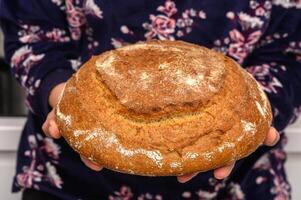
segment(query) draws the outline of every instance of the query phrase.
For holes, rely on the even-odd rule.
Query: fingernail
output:
[[[186,181],[181,179],[177,179],[179,183],[185,183]]]
[[[276,145],[280,139],[280,135],[276,130],[276,137],[272,144],[272,146]]]
[[[215,178],[219,180],[222,180],[228,177],[230,174],[221,174],[223,175],[219,174],[220,175],[216,174],[218,175],[214,175]]]
[[[93,169],[95,171],[101,171],[103,168],[104,167],[96,166],[97,165],[93,166],[92,170]]]
[[[179,176],[181,177],[177,177],[178,182],[183,183],[185,183],[189,181],[195,177],[198,173],[194,173],[188,176],[186,176],[184,175],[183,177]]]
[[[216,175],[215,173],[214,177],[219,180],[226,178],[225,177],[220,175]]]
[[[177,177],[178,182],[182,183],[186,183],[188,181],[187,178],[183,178]]]

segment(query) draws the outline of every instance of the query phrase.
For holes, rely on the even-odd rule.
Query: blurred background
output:
[[[24,92],[9,72],[9,65],[5,64],[3,57],[4,57],[3,48],[3,36],[0,29],[0,183],[0,200],[16,200],[20,199],[20,194],[11,194],[11,185],[15,167],[15,159],[19,138],[25,121],[25,117],[27,110],[24,104]],[[301,184],[301,175],[300,171],[301,163],[301,120],[299,119],[296,123],[288,128],[286,132],[289,139],[288,146],[287,144],[288,159],[286,167],[290,183],[292,184],[293,200],[301,200],[301,190],[299,189]]]

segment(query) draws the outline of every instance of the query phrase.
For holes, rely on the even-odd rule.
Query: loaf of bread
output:
[[[80,154],[109,169],[125,173],[149,176],[171,176],[211,170],[247,156],[262,144],[271,124],[272,116],[270,104],[265,94],[253,77],[230,58],[222,54],[201,46],[179,41],[149,41],[126,46],[116,50],[108,51],[92,58],[87,62],[67,81],[64,91],[56,108],[57,122],[62,135],[72,148]]]

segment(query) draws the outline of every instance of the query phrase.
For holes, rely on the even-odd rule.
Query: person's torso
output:
[[[74,0],[56,1],[51,1],[66,14],[66,19],[72,40],[76,41],[78,51],[78,59],[73,61],[75,70],[93,55],[115,48],[140,41],[153,39],[166,40],[181,40],[203,45],[209,48],[213,48],[230,56],[243,65],[244,60],[253,49],[256,43],[264,32],[267,25],[271,9],[271,1],[265,1],[191,0],[182,1],[156,0]],[[218,181],[213,178],[212,172],[202,173],[186,184],[177,183],[176,177],[145,177],[122,174],[106,170],[99,172],[93,172],[81,163],[78,154],[73,151],[63,139],[57,141],[44,137],[41,129],[42,121],[33,115],[31,115],[23,134],[19,151],[19,161],[15,184],[16,186],[34,187],[57,194],[68,199],[141,199],[180,199],[217,198],[222,188],[227,188],[229,195],[236,196],[240,199],[240,186],[236,183],[226,185],[226,181]],[[255,155],[247,168],[242,163],[243,169],[237,169],[240,175],[235,177],[237,182],[246,175],[259,156]]]

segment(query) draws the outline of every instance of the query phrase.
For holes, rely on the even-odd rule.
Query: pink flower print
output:
[[[53,3],[57,5],[58,6],[62,5],[63,1],[64,0],[51,0],[52,2]]]
[[[29,83],[29,86],[27,86],[27,91],[26,89],[27,94],[32,95],[34,95],[36,91],[37,87],[38,89],[41,81],[39,78],[38,81],[37,79],[33,85],[33,83]],[[26,76],[21,76],[21,84],[24,85],[25,85],[27,80],[28,80],[28,77]],[[28,81],[30,82],[32,78]]]
[[[116,191],[114,192],[114,196],[110,195],[109,198],[109,200],[130,200],[133,196],[133,195],[130,188],[126,186],[122,186],[120,189],[120,191]]]
[[[265,64],[261,65],[255,66],[252,66],[248,67],[247,70],[250,74],[251,73],[254,77],[258,76],[256,77],[260,77],[260,81],[262,79],[263,81],[264,77],[264,76],[268,76],[269,74],[269,65]]]
[[[37,166],[37,170],[42,171],[44,170],[44,165],[41,164]]]
[[[85,11],[86,14],[90,14],[99,18],[103,18],[102,13],[103,13],[102,11],[94,1],[95,0],[85,0],[85,1],[84,5]]]
[[[37,54],[39,55],[33,54],[32,48],[26,45],[27,46],[23,46],[14,53],[11,59],[11,64],[12,68],[16,68],[18,71],[18,69],[22,64],[23,66],[26,74],[28,73],[32,66],[38,63],[44,58],[44,54]]]
[[[259,7],[255,10],[255,14],[258,16],[264,16],[265,12],[266,12],[264,8],[260,7]]]
[[[58,174],[57,175],[56,168],[49,162],[47,162],[46,165],[47,172],[47,176],[49,180],[52,184],[53,185],[56,187],[61,189],[62,187],[63,182]]]
[[[17,183],[22,187],[29,188],[33,187],[33,182],[40,182],[41,180],[42,174],[38,171],[33,171],[28,168],[26,167],[28,166],[24,166],[23,169],[24,173],[18,174],[16,178],[17,179]]]
[[[29,135],[28,137],[28,141],[30,148],[35,149],[33,148],[37,148],[37,141],[35,136],[33,135]]]
[[[61,30],[56,28],[52,30],[53,31],[46,32],[46,36],[50,41],[59,42],[66,42],[70,41],[70,38],[67,36],[63,36],[67,33],[63,30]]]
[[[233,30],[229,32],[230,37],[232,40],[238,42],[236,43],[240,42],[243,43],[244,41],[245,40],[243,35],[236,29]]]
[[[160,6],[156,9],[162,14],[155,15],[151,14],[149,18],[151,22],[149,23],[143,23],[143,27],[148,31],[144,35],[147,40],[152,39],[156,37],[161,40],[175,40],[175,36],[182,37],[186,34],[190,33],[192,31],[192,27],[194,22],[194,18],[198,18],[205,19],[207,14],[201,10],[198,11],[192,8],[186,10],[180,15],[175,15],[178,11],[174,2],[170,0],[166,0],[164,6]],[[128,33],[133,34],[127,30],[122,30],[123,33],[128,34]]]
[[[30,48],[30,47],[26,45],[26,46],[21,47],[20,49],[16,50],[11,59],[11,66],[14,67],[18,67],[23,60],[30,54],[32,53],[32,48]]]
[[[252,74],[261,85],[263,89],[264,90],[269,93],[277,93],[277,87],[283,88],[281,87],[283,87],[280,81],[274,76],[272,74],[270,71],[270,65],[266,64],[261,64],[263,65],[255,66],[251,66],[247,68],[247,71]]]
[[[236,59],[240,63],[242,63],[244,59],[247,55],[252,49],[252,45],[257,42],[261,35],[261,31],[256,31],[252,33],[246,38],[236,29],[235,29],[231,31],[230,30],[229,36],[230,34],[230,38],[233,42],[230,43],[229,47],[228,54]]]
[[[212,199],[216,198],[217,194],[217,192],[213,191],[212,192],[201,190],[197,191],[198,198],[199,196],[200,198],[201,199]]]
[[[196,10],[191,8],[190,10],[189,8],[189,15],[192,17],[196,17],[197,13]],[[199,11],[200,14],[202,11]]]
[[[178,38],[179,37],[185,36],[184,35],[183,31],[179,30],[178,30],[176,34]]]
[[[285,8],[290,8],[294,7],[297,8],[301,8],[301,1],[299,0],[274,0],[273,3],[275,5],[279,5],[284,7]]]
[[[21,24],[21,27],[25,30],[31,33],[35,33],[39,31],[40,31],[40,26],[28,24]]]
[[[23,62],[23,66],[24,66],[26,70],[24,71],[28,72],[31,67],[37,64],[43,59],[45,55],[43,54],[37,55],[33,54],[29,54],[29,55]]]
[[[191,192],[187,191],[186,191],[182,193],[182,197],[186,199],[190,199],[192,196]]]
[[[177,21],[176,26],[179,28],[184,28],[186,25],[183,19],[181,18],[180,17]]]
[[[274,169],[270,169],[269,171],[273,177],[273,181],[274,185],[270,190],[271,194],[275,194],[275,200],[286,200],[291,198],[289,198],[290,196],[289,192],[290,190],[290,185],[284,180],[283,180],[282,176],[278,176]]]
[[[71,38],[75,40],[79,40],[82,34],[82,31],[78,28],[74,28],[70,27],[71,37]]]
[[[264,6],[264,8],[270,10],[272,7],[272,3],[269,1],[265,1]]]
[[[20,42],[25,43],[34,43],[40,41],[40,38],[37,34],[31,33],[27,34],[26,34],[20,37],[19,40]]]
[[[177,11],[177,9],[174,2],[169,0],[167,1],[166,1],[164,6],[159,6],[157,9],[157,11],[159,11],[166,14],[169,18],[170,17],[176,13]]]
[[[242,63],[244,59],[247,55],[247,53],[243,43],[231,43],[228,50],[228,54],[234,58],[240,63]]]
[[[73,59],[69,60],[69,61],[73,70],[77,71],[81,65],[82,63],[80,59]]]
[[[185,26],[190,27],[191,27],[193,23],[193,19],[191,17],[190,19],[189,12],[187,9],[183,14],[183,19]]]
[[[46,33],[42,30],[41,30],[39,26],[36,26],[28,24],[22,24],[22,30],[18,32],[19,37],[19,41],[23,43],[35,43],[43,40],[50,41],[59,42],[63,42],[70,41],[70,39],[67,35],[66,37],[66,31],[56,28],[52,29],[51,31],[47,31]]]
[[[29,188],[33,187],[38,188],[37,182],[46,181],[50,182],[54,187],[60,188],[63,183],[59,175],[57,174],[56,169],[51,163],[56,161],[59,157],[58,154],[60,153],[59,148],[56,144],[54,144],[53,140],[49,138],[43,137],[39,134],[35,135],[28,135],[28,141],[30,149],[25,151],[24,155],[31,158],[31,162],[29,166],[26,165],[22,167],[23,172],[16,175],[16,179],[18,184],[23,187]],[[46,162],[43,158],[42,162],[35,156],[43,151],[47,152],[50,159],[51,160]],[[40,142],[44,142],[44,146],[38,146],[37,143]]]
[[[198,14],[199,18],[203,19],[206,19],[206,13],[205,12],[201,10],[201,12],[200,10]]]
[[[73,5],[73,0],[66,0],[66,5],[67,19],[69,23],[72,27],[79,27],[85,24],[86,22],[86,18],[84,14],[82,9],[77,7]]]
[[[275,157],[277,159],[281,161],[285,160],[286,159],[286,155],[285,152],[280,149],[274,149],[276,150],[272,150],[271,152]]]
[[[259,160],[257,160],[253,167],[253,169],[263,169],[267,170],[267,169],[271,168],[271,164],[269,159],[268,154],[264,154]]]
[[[30,166],[24,166],[22,167],[23,173],[17,174],[16,179],[18,184],[23,187],[27,188],[31,188],[34,186],[34,182],[41,182],[43,175],[43,174],[38,171],[34,169],[35,165],[35,160],[33,160]]]
[[[87,37],[90,42],[89,44],[90,48],[89,49],[91,50],[99,44],[95,41],[91,41],[95,39],[93,39],[93,31],[89,30],[89,27],[87,23],[86,15],[91,15],[99,18],[102,19],[103,17],[102,15],[103,13],[99,6],[96,4],[94,0],[85,0],[81,1],[75,0],[65,0],[66,8],[62,8],[60,9],[65,9],[67,14],[67,19],[69,26],[70,33],[73,40],[78,40],[81,38],[83,30],[84,31],[89,32],[92,34],[87,34]]]
[[[185,10],[182,14],[182,18],[185,19],[189,18],[190,12],[189,14],[189,10]]]
[[[48,154],[48,156],[54,159],[58,159],[59,157],[60,151],[60,147],[56,144],[54,143],[53,139],[47,137],[42,141],[44,141],[44,145],[40,148],[43,150]]]
[[[111,38],[111,45],[115,48],[120,48],[120,47],[128,45],[129,43],[126,42],[121,39],[117,38]]]
[[[263,26],[263,22],[259,17],[255,16],[250,16],[249,14],[242,12],[238,13],[238,15],[239,21],[241,25],[243,30],[246,30],[252,28],[252,29],[257,27],[261,28]],[[266,13],[264,9],[264,14]]]
[[[139,200],[163,200],[163,197],[161,195],[157,194],[158,195],[153,195],[149,193],[144,193],[146,194],[142,194],[136,199]]]
[[[232,197],[233,200],[241,200],[245,199],[244,196],[244,194],[239,184],[233,183],[231,183],[230,186],[231,186],[230,193]]]
[[[262,27],[264,23],[260,18],[256,16],[252,16],[246,13],[242,12],[237,13],[237,14],[231,11],[230,11],[226,13],[226,17],[231,20],[237,19],[239,23],[240,23],[243,30],[253,29],[257,27],[260,28]],[[268,13],[263,7],[259,7],[262,8],[258,10],[259,13],[263,15],[265,15]]]
[[[122,25],[120,29],[122,33],[127,34],[133,35],[134,34],[132,30],[131,30],[125,25],[123,25],[123,27]]]
[[[235,14],[234,13],[230,11],[231,12],[227,12],[226,16],[228,16],[226,17],[232,20],[235,18]]]
[[[231,31],[230,32],[229,34],[231,39],[237,43],[242,43],[249,44],[247,45],[253,44],[257,42],[261,35],[261,31],[257,31],[250,33],[246,40],[245,37],[236,29],[235,29]]]
[[[88,44],[88,49],[92,51],[93,49],[99,45],[99,42],[95,40],[93,34],[94,36],[94,31],[91,27],[87,27],[85,31],[87,40],[89,41]]]
[[[71,37],[75,40],[79,40],[81,36],[82,32],[81,27],[86,24],[86,17],[84,13],[82,8],[77,7],[73,5],[73,0],[66,0],[66,7],[67,19],[68,23],[70,26]]]
[[[256,184],[260,185],[260,184],[264,183],[267,179],[267,178],[262,176],[258,176],[256,179]]]
[[[259,39],[262,33],[262,32],[258,30],[259,31],[256,31],[252,33],[249,35],[247,40],[247,44],[255,44]]]
[[[227,36],[225,39],[224,37],[224,42],[225,44],[229,44],[230,42],[230,40]]]
[[[175,31],[176,23],[175,19],[173,19],[163,15],[159,15],[155,16],[156,15],[150,15],[151,24],[148,26],[147,24],[143,24],[146,26],[144,27],[150,30],[145,34],[145,36],[147,39],[151,39],[157,36],[160,40],[174,40],[174,38],[172,35]]]
[[[163,197],[160,195],[155,195],[155,200],[163,200]]]
[[[254,0],[251,0],[249,4],[249,5],[251,9],[254,9],[260,4]]]

